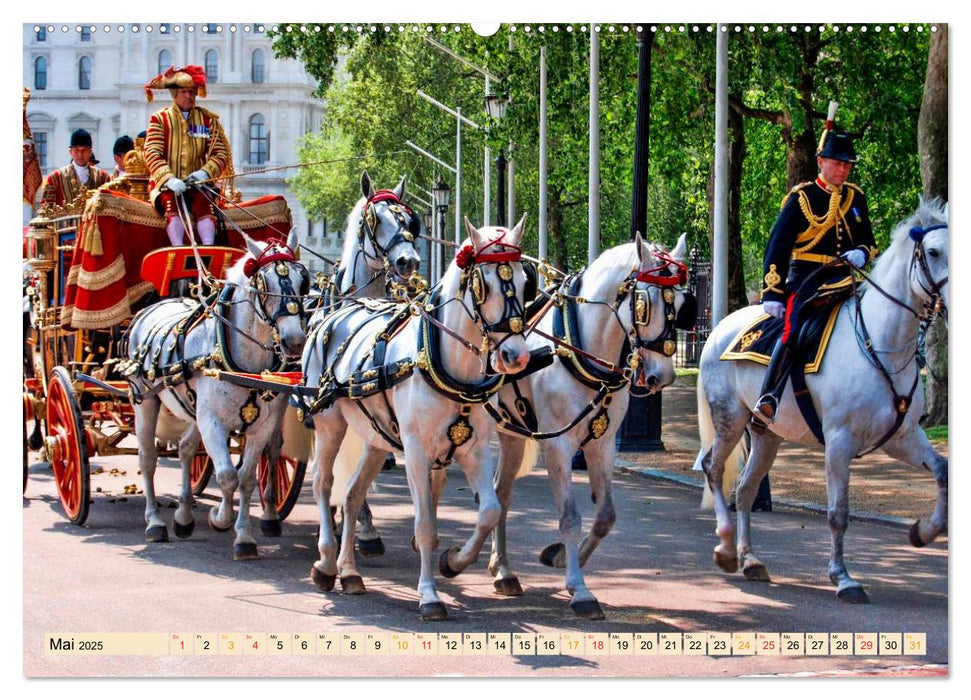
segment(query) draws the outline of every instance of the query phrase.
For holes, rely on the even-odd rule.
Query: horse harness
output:
[[[687,284],[687,267],[661,253],[663,265],[644,272],[633,271],[618,287],[613,304],[591,301],[579,296],[584,269],[565,279],[560,288],[567,291],[554,293],[553,336],[535,331],[556,345],[556,355],[574,379],[597,393],[571,422],[558,430],[538,433],[538,418],[532,405],[520,390],[518,381],[536,369],[529,368],[511,379],[515,395],[515,416],[501,400],[498,408],[487,403],[486,410],[501,428],[522,436],[538,440],[555,438],[571,430],[596,409],[596,413],[590,420],[587,434],[580,443],[579,448],[605,435],[610,423],[608,412],[614,393],[629,385],[640,362],[637,350],[641,348],[671,357],[676,351],[676,332],[678,328],[691,328],[695,322],[696,306],[693,296],[687,293],[681,311],[675,310],[676,287]],[[631,328],[625,330],[625,337],[617,364],[609,362],[584,351],[579,333],[578,310],[580,304],[597,303],[608,305],[620,326],[624,326],[616,312],[625,300],[629,303],[632,322]],[[651,285],[661,289],[665,327],[658,337],[647,341],[642,338],[638,329],[649,324],[652,312],[649,293]],[[671,276],[668,266],[674,264],[679,272]],[[648,284],[648,288],[637,288],[638,282]]]
[[[302,327],[306,325],[306,314],[300,299],[309,291],[309,272],[297,262],[293,251],[282,241],[271,239],[259,257],[248,259],[244,264],[244,273],[250,280],[251,294],[256,296],[253,306],[258,318],[272,329],[273,346],[267,346],[228,321],[233,292],[233,285],[225,285],[221,291],[211,293],[201,302],[188,309],[186,314],[163,320],[152,327],[132,358],[119,363],[118,371],[129,380],[129,398],[133,405],[162,391],[186,383],[199,371],[250,389],[247,398],[239,412],[243,433],[258,419],[260,412],[258,397],[264,402],[271,402],[280,391],[234,379],[234,374],[247,372],[236,364],[226,330],[227,325],[274,355],[274,364],[264,371],[272,373],[286,371],[291,366],[281,350],[278,323],[282,318],[299,315]],[[215,343],[211,353],[190,357],[185,356],[186,337],[209,316],[215,317]],[[195,391],[189,387],[184,398],[173,391],[172,396],[190,416],[195,417]],[[276,273],[280,290],[280,295],[269,293],[266,275],[271,268]],[[300,278],[298,291],[294,290],[289,263],[297,266]],[[272,315],[266,308],[269,296],[280,296],[280,302]],[[143,377],[155,385],[143,392],[135,384],[135,380]],[[148,368],[143,367],[152,346],[155,346]],[[122,353],[127,354],[127,347],[122,347]],[[166,350],[166,338],[171,340]]]

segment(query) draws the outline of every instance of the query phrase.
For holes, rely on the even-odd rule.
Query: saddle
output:
[[[719,359],[724,360],[748,360],[767,366],[777,342],[781,337],[784,326],[784,321],[764,313],[741,330]],[[812,315],[804,320],[795,345],[797,360],[803,362],[803,374],[810,374],[818,372],[827,349],[836,320],[842,304],[835,304],[832,308],[826,309],[821,313]]]

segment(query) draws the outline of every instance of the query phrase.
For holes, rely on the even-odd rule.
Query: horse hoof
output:
[[[914,522],[909,531],[909,538],[910,544],[916,548],[921,548],[927,545],[920,537],[920,520]]]
[[[837,596],[840,602],[854,604],[868,604],[870,601],[868,596],[862,586],[854,586],[837,591]]]
[[[743,573],[746,579],[752,581],[770,582],[770,577],[766,567],[762,564],[755,564],[743,568]]]
[[[375,539],[359,540],[358,543],[358,548],[361,555],[366,558],[373,558],[382,556],[385,552],[385,547],[380,537]]]
[[[234,554],[234,560],[237,561],[254,560],[259,558],[257,545],[253,543],[245,542],[234,544],[233,550]]]
[[[494,583],[495,592],[504,596],[522,596],[524,593],[518,578],[513,576],[499,580],[495,580]]]
[[[713,559],[716,565],[722,570],[727,573],[733,573],[737,571],[738,567],[738,559],[736,554],[731,556],[723,554],[716,549],[713,553]]]
[[[555,543],[544,548],[540,554],[539,557],[540,562],[546,566],[556,568],[563,568],[563,564],[557,564],[557,556],[563,557],[562,556],[565,552],[565,546],[561,543]]]
[[[177,537],[181,539],[187,539],[194,533],[195,522],[194,520],[185,525],[181,524],[177,521],[174,522],[174,532]]]
[[[162,525],[147,527],[146,534],[146,542],[168,542],[169,540],[166,526]]]
[[[440,602],[420,604],[420,619],[423,621],[443,621],[448,619],[448,613],[444,604]]]
[[[570,606],[577,618],[589,620],[600,620],[606,618],[598,601],[594,600],[585,600],[583,601],[571,602]]]
[[[278,520],[260,520],[260,529],[263,536],[270,537],[282,537],[282,523]]]
[[[347,595],[361,595],[367,593],[363,580],[361,576],[353,575],[340,578],[343,593]]]
[[[217,525],[213,519],[212,511],[210,511],[208,518],[209,525],[214,531],[219,532],[225,532],[229,531],[232,527],[222,527]]]
[[[458,552],[460,548],[456,547],[444,550],[440,558],[440,573],[447,578],[455,578],[462,571],[457,571],[451,568],[448,561],[448,557],[450,553]]]
[[[311,568],[311,577],[313,582],[320,591],[327,592],[332,591],[334,587],[336,579],[336,575],[329,575],[322,572],[313,565]]]

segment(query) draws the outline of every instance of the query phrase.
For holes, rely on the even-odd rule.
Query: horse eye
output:
[[[928,257],[932,258],[933,259],[937,259],[940,255],[939,251],[936,249],[931,248],[927,252]]]

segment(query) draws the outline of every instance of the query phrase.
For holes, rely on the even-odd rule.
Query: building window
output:
[[[89,56],[84,56],[79,60],[78,67],[78,87],[82,90],[91,90],[91,84],[92,60]]]
[[[211,84],[214,84],[218,82],[218,55],[216,50],[210,50],[205,53],[204,66],[207,82]]]
[[[164,49],[159,53],[158,60],[158,73],[160,74],[173,65],[171,51]]]
[[[48,65],[46,57],[41,56],[35,60],[34,79],[34,85],[36,90],[45,90],[47,86]]]
[[[42,170],[46,170],[47,166],[48,152],[48,134],[45,132],[37,132],[33,134],[35,151],[37,155],[40,166]]]
[[[46,42],[47,34],[47,26],[39,26],[36,33],[36,40],[39,42]]]
[[[269,161],[269,140],[268,131],[263,116],[259,114],[254,114],[249,121],[249,163],[253,165],[260,165]]]
[[[265,54],[263,50],[257,48],[252,55],[252,83],[261,84],[265,82]]]
[[[82,26],[80,33],[80,40],[83,42],[91,42],[91,26]]]

